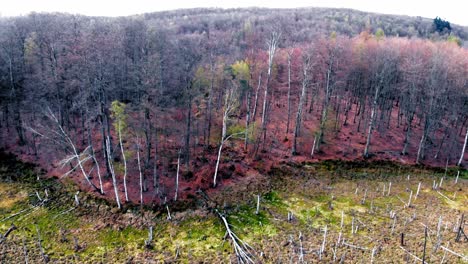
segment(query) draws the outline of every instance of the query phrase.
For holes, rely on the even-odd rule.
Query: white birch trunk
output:
[[[140,152],[139,142],[137,142],[137,160],[139,172],[139,176],[140,190],[140,203],[142,207],[143,205],[143,177],[141,169],[140,158],[139,152]],[[138,138],[137,141],[139,141]]]
[[[114,169],[111,158],[110,159],[111,154],[110,147],[110,140],[108,135],[107,138],[107,150],[106,148],[107,153],[108,161],[111,173],[114,191],[117,204],[119,209],[121,209],[121,205],[119,196],[118,192],[117,181]]]
[[[465,152],[468,139],[468,127],[466,133],[464,143],[461,154],[460,158],[457,164],[459,166],[460,166],[463,160],[464,154]]]
[[[174,201],[177,201],[178,195],[179,183],[179,179],[180,163],[180,152],[179,150],[177,165],[176,179],[176,183],[175,192]]]
[[[219,166],[221,154],[222,149],[224,142],[224,140],[222,140],[219,147],[217,159],[216,163],[214,176],[213,179],[213,187],[216,187],[217,182],[217,178]]]

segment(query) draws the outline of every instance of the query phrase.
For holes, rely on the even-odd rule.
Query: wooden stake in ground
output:
[[[74,196],[75,204],[75,206],[79,206],[80,205],[79,196],[78,198],[79,191],[77,191]]]
[[[259,214],[260,204],[260,195],[257,195],[257,203],[256,210],[255,214],[258,215]]]
[[[301,262],[301,264],[304,260],[304,252],[302,242],[303,239],[302,234],[303,233],[299,232],[299,242],[300,246],[299,255],[299,262]]]
[[[414,200],[416,200],[419,194],[421,185],[421,182],[419,182],[416,194]]]
[[[145,246],[147,249],[151,249],[152,248],[153,232],[153,227],[151,226],[150,225],[148,234],[148,238],[149,239],[145,240]]]
[[[461,219],[457,234],[455,241],[458,242],[460,241],[460,239],[462,236],[463,234],[464,239],[468,241],[468,237],[464,232],[464,215],[463,213]]]
[[[374,246],[372,250],[371,257],[371,261],[370,262],[371,264],[374,263],[374,256],[376,251],[376,247]]]
[[[50,258],[46,255],[42,246],[40,232],[38,227],[36,224],[37,238],[38,246],[42,257],[44,261],[44,263],[48,263],[49,259]]]
[[[413,193],[413,191],[411,190],[407,205],[408,209],[411,205],[411,201]]]
[[[319,253],[319,260],[322,260],[322,254],[324,251],[326,242],[327,230],[327,226],[326,224],[324,231],[324,236],[323,240]]]
[[[364,204],[366,200],[367,193],[367,189],[365,189],[365,192],[362,201],[361,199],[361,204]]]
[[[341,217],[340,230],[344,229],[343,228],[344,220],[344,211],[341,212]]]
[[[422,263],[424,264],[425,262],[426,247],[427,239],[427,226],[425,226],[425,230],[424,243],[423,254],[422,259]]]
[[[26,240],[23,236],[22,243],[23,241],[23,251],[25,259],[23,260],[25,260],[25,264],[28,264],[29,262],[28,254],[28,250],[26,244]]]
[[[172,219],[169,209],[168,205],[166,205],[167,212],[168,214],[167,218],[168,220],[172,220]]]
[[[468,259],[468,257],[458,253],[454,251],[447,248],[448,247],[441,246],[441,248],[445,251],[450,253],[461,258],[463,262],[464,261],[467,261]]]

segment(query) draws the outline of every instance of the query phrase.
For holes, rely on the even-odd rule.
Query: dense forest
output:
[[[199,189],[213,188],[232,178],[255,171],[264,172],[274,161],[298,161],[324,159],[388,159],[404,163],[462,167],[466,162],[465,148],[468,135],[468,52],[464,46],[468,38],[468,29],[442,20],[373,14],[343,9],[299,9],[283,10],[261,9],[195,9],[153,13],[121,18],[87,17],[78,15],[33,13],[24,17],[0,18],[0,146],[42,166],[53,176],[71,176],[82,188],[97,191],[120,204],[127,202],[160,205],[192,195]]]

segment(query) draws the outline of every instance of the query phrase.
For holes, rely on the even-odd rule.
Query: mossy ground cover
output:
[[[302,259],[308,262],[319,262],[319,251],[323,242],[325,226],[328,232],[321,258],[326,263],[343,259],[345,263],[368,263],[372,260],[376,263],[400,263],[416,259],[400,248],[401,233],[405,235],[404,249],[421,258],[424,239],[424,225],[429,226],[428,262],[463,263],[463,259],[441,249],[441,245],[466,256],[468,252],[468,242],[455,242],[454,228],[461,215],[468,212],[468,182],[460,177],[458,183],[453,182],[457,171],[434,171],[418,168],[386,167],[382,168],[361,166],[354,169],[346,164],[324,163],[294,167],[288,165],[270,174],[271,188],[261,193],[260,210],[256,213],[256,193],[245,195],[252,200],[239,201],[235,206],[218,209],[226,215],[234,232],[254,249],[256,260],[263,263],[298,262]],[[205,208],[182,212],[172,212],[172,220],[168,220],[165,212],[152,212],[129,209],[124,212],[115,212],[107,203],[84,198],[81,206],[74,208],[74,187],[65,187],[49,180],[10,181],[5,174],[10,173],[9,169],[2,169],[0,188],[0,233],[4,234],[13,222],[17,227],[0,246],[0,263],[21,263],[27,258],[30,263],[43,263],[38,241],[38,230],[44,252],[51,261],[59,263],[146,263],[169,262],[196,263],[200,262],[223,263],[235,260],[230,242],[225,236],[224,226],[217,215]],[[150,248],[145,247],[149,226],[153,226],[153,241]],[[445,175],[442,187],[432,190],[433,182]],[[46,196],[46,188],[48,193],[48,202],[36,207]],[[24,175],[36,176],[28,166]],[[415,198],[419,181],[421,185],[419,195]],[[28,210],[11,218],[5,219],[23,210]],[[338,237],[346,242],[338,244]],[[441,223],[437,237],[439,217]],[[407,204],[411,195],[411,206]],[[390,217],[393,212],[397,218]],[[390,182],[392,187],[388,194]]]

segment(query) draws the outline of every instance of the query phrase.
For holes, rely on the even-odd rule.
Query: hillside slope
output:
[[[62,14],[37,14],[0,20],[0,62],[1,146],[43,167],[51,177],[70,178],[84,190],[123,204],[142,203],[160,206],[169,201],[191,197],[200,189],[211,190],[247,179],[264,177],[279,162],[300,162],[332,159],[355,160],[390,160],[405,164],[421,164],[431,166],[465,166],[467,157],[465,149],[468,132],[468,51],[462,47],[447,32],[435,33],[428,19],[380,15],[340,9],[305,9],[283,10],[255,9],[195,9],[154,13],[122,18],[85,17]],[[452,33],[466,40],[465,28],[453,25]]]

